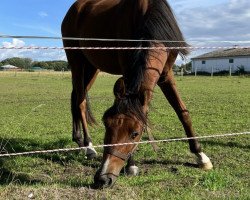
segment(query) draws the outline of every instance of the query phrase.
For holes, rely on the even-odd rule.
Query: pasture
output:
[[[189,150],[187,142],[177,142],[158,144],[160,150],[155,153],[150,145],[140,145],[135,156],[140,170],[140,177],[128,177],[122,173],[113,189],[95,190],[91,189],[94,174],[100,165],[102,149],[97,149],[99,155],[97,159],[92,161],[86,161],[83,152],[60,153],[6,158],[0,158],[0,199],[130,199],[250,199],[249,187],[250,179],[250,156],[249,135],[236,137],[201,140],[204,151],[210,158],[215,168],[207,173],[195,167],[195,161]],[[71,141],[71,121],[70,106],[71,80],[69,73],[18,73],[0,72],[0,149],[2,153],[73,147],[77,147],[75,143]],[[177,77],[177,83],[180,93],[190,112],[194,127],[199,136],[228,133],[250,131],[250,77]],[[150,119],[152,131],[155,139],[162,139],[180,137],[185,137],[184,132],[178,118],[157,87],[151,105]],[[118,77],[100,74],[89,95],[93,112],[100,125],[90,128],[94,144],[103,144],[104,129],[101,119],[104,111],[113,103],[113,96],[112,91],[114,83]],[[148,140],[146,133],[142,140]]]

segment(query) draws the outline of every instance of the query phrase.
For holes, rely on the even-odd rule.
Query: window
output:
[[[203,59],[202,64],[206,64],[206,60],[205,62]]]
[[[229,63],[234,63],[234,59],[229,59]]]

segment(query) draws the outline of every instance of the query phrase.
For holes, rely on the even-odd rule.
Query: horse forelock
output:
[[[136,118],[138,120],[144,125],[147,125],[148,120],[147,116],[143,111],[143,106],[141,102],[140,97],[136,94],[127,94],[124,98],[116,99],[112,107],[111,107],[104,113],[103,118],[104,124],[110,117],[116,119],[117,116],[121,114],[131,118],[134,119]]]

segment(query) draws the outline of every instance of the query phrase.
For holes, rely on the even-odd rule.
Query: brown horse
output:
[[[96,152],[92,146],[87,124],[95,122],[88,108],[87,93],[94,82],[99,71],[103,71],[112,74],[118,74],[123,76],[115,83],[114,90],[115,100],[113,106],[106,111],[103,117],[103,121],[106,129],[104,144],[111,144],[135,142],[140,140],[145,128],[147,127],[147,115],[149,103],[152,98],[154,87],[158,85],[177,114],[184,127],[187,137],[194,137],[195,135],[189,114],[177,91],[173,75],[172,67],[176,59],[178,54],[184,56],[188,54],[186,47],[188,47],[179,28],[169,4],[164,0],[77,0],[69,10],[62,24],[62,33],[63,37],[70,37],[114,39],[125,39],[108,41],[102,40],[70,40],[64,39],[64,47],[71,47],[164,47],[185,47],[179,50],[144,49],[124,50],[66,50],[67,57],[72,73],[72,80],[73,88],[71,100],[73,121],[73,140],[77,142],[80,147],[87,146],[87,157],[92,158],[96,156]],[[122,146],[110,147],[104,149],[102,165],[95,175],[95,183],[100,187],[112,186],[117,178],[126,161],[128,161],[127,169],[130,174],[137,174],[138,170],[131,156],[137,145]],[[197,156],[198,164],[205,169],[212,169],[212,164],[209,159],[201,150],[201,148],[196,139],[191,139],[189,142],[191,152]],[[83,138],[80,129],[80,124],[82,124],[83,132]]]

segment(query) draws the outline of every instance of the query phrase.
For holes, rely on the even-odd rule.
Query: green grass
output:
[[[206,172],[194,167],[195,160],[189,151],[187,142],[179,142],[159,144],[160,149],[156,154],[150,145],[140,145],[136,155],[141,176],[135,177],[128,177],[122,174],[113,189],[95,190],[90,188],[94,174],[100,164],[102,149],[98,149],[99,155],[95,161],[87,161],[83,152],[77,152],[16,157],[0,159],[0,199],[27,199],[30,193],[34,194],[35,199],[191,199],[250,199],[249,185],[250,175],[249,135],[236,137],[201,140],[204,151],[211,159],[214,165],[214,170]],[[71,80],[69,74],[18,73],[18,74],[0,72],[0,152],[17,152],[72,147],[78,146],[71,141],[71,121],[70,106]],[[195,129],[199,136],[223,133],[250,131],[250,78],[244,77],[187,77],[181,78],[177,77],[177,84],[182,97],[190,111]],[[152,132],[156,139],[164,139],[174,137],[183,137],[184,135],[181,125],[172,109],[166,101],[158,88],[156,88],[151,106],[150,118],[152,126]],[[99,76],[90,93],[92,109],[99,125],[90,129],[94,144],[103,144],[104,129],[101,120],[103,113],[113,102],[112,87],[118,77],[103,75]],[[147,134],[142,139],[147,140]]]

